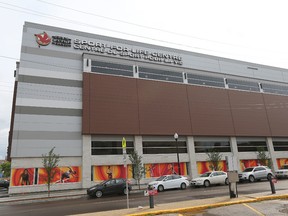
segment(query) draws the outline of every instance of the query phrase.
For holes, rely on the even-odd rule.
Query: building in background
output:
[[[212,56],[136,42],[26,22],[23,29],[23,34],[20,63],[17,64],[8,153],[12,163],[11,182],[9,193],[14,193],[46,190],[42,156],[54,147],[56,153],[60,155],[60,162],[52,189],[57,190],[89,187],[94,182],[113,177],[125,177],[121,140],[125,136],[128,153],[135,150],[143,157],[143,162],[146,168],[145,181],[164,174],[178,173],[177,150],[180,158],[181,174],[193,177],[209,169],[206,152],[213,149],[221,152],[223,156],[222,167],[226,171],[225,155],[229,157],[229,169],[240,170],[244,167],[258,165],[256,150],[263,147],[272,160],[274,169],[284,163],[288,163],[288,70],[284,69]],[[128,177],[132,178],[131,165],[128,165]],[[179,133],[178,141],[174,140],[174,133]]]

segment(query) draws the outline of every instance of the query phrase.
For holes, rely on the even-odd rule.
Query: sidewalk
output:
[[[94,213],[80,214],[77,216],[100,216],[113,215],[117,216],[122,215],[136,216],[160,214],[173,214],[195,211],[200,211],[209,208],[224,206],[242,203],[257,202],[265,200],[276,199],[288,199],[288,190],[279,190],[274,194],[272,196],[271,192],[267,192],[244,195],[232,199],[228,196],[195,200],[190,200],[179,202],[163,204],[159,204],[155,203],[154,209],[150,209],[148,205],[140,208],[134,208],[117,210],[101,212]],[[2,204],[14,202],[33,202],[50,201],[70,198],[68,199],[78,198],[86,196],[86,189],[80,189],[78,190],[52,191],[49,199],[47,192],[23,194],[19,194],[7,197],[0,198],[0,205]],[[143,193],[143,190],[133,190],[132,194],[133,193]]]

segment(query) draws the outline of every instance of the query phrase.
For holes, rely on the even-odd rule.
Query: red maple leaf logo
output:
[[[51,39],[46,32],[45,32],[38,34],[34,34],[36,38],[36,42],[39,44],[39,48],[41,44],[41,46],[46,46],[50,44],[51,40]]]

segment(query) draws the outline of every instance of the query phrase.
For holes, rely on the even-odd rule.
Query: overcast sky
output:
[[[240,60],[279,67],[288,68],[288,34],[287,25],[288,15],[287,10],[288,2],[284,0],[271,1],[259,0],[216,0],[201,0],[197,1],[191,0],[156,0],[83,0],[79,1],[67,0],[0,0],[0,24],[1,29],[0,40],[0,96],[1,100],[0,113],[0,159],[5,159],[8,142],[8,135],[10,124],[12,99],[14,80],[13,74],[15,69],[15,63],[20,57],[23,24],[26,21],[54,26],[142,42],[159,45]]]

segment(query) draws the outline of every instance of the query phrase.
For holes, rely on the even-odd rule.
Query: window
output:
[[[119,155],[123,154],[122,143],[121,141],[92,141],[91,144],[91,154],[94,155]],[[133,142],[131,141],[126,141],[126,148],[127,154],[128,154],[132,153],[134,149]]]
[[[178,179],[182,178],[178,175],[173,175],[173,177],[172,175],[173,179]]]
[[[162,70],[155,69],[142,67],[139,67],[139,77],[142,78],[157,80],[159,80],[175,82],[183,83],[182,73],[181,72],[177,72]]]
[[[163,141],[144,141],[143,144],[143,154],[168,154],[177,153],[177,146],[178,144],[178,153],[187,153],[187,146],[185,141],[177,141],[177,143],[174,141],[175,142]]]
[[[261,171],[265,170],[266,169],[262,167],[258,167],[254,169],[254,172]]]
[[[265,151],[267,151],[267,148],[266,141],[245,141],[237,140],[238,151],[241,152],[254,152],[259,151],[257,150],[261,148]]]
[[[273,93],[278,94],[282,94],[287,95],[288,93],[288,87],[283,85],[272,84],[268,83],[262,83],[263,92]]]
[[[228,79],[228,85],[230,89],[237,89],[251,91],[259,92],[260,91],[259,86],[257,82],[248,81],[244,80]]]
[[[288,151],[288,141],[273,141],[274,152],[275,151]]]
[[[105,74],[116,75],[124,76],[133,77],[133,66],[131,65],[126,65],[111,63],[95,61],[92,61],[92,65],[91,70],[93,72],[101,73]]]
[[[194,74],[187,73],[188,83],[193,84],[208,86],[221,87],[223,87],[224,89],[225,86],[223,77],[215,77],[202,75]]]
[[[221,152],[231,152],[230,142],[228,141],[196,141],[194,142],[195,148],[195,152],[198,153],[206,153],[212,150],[212,149]]]

